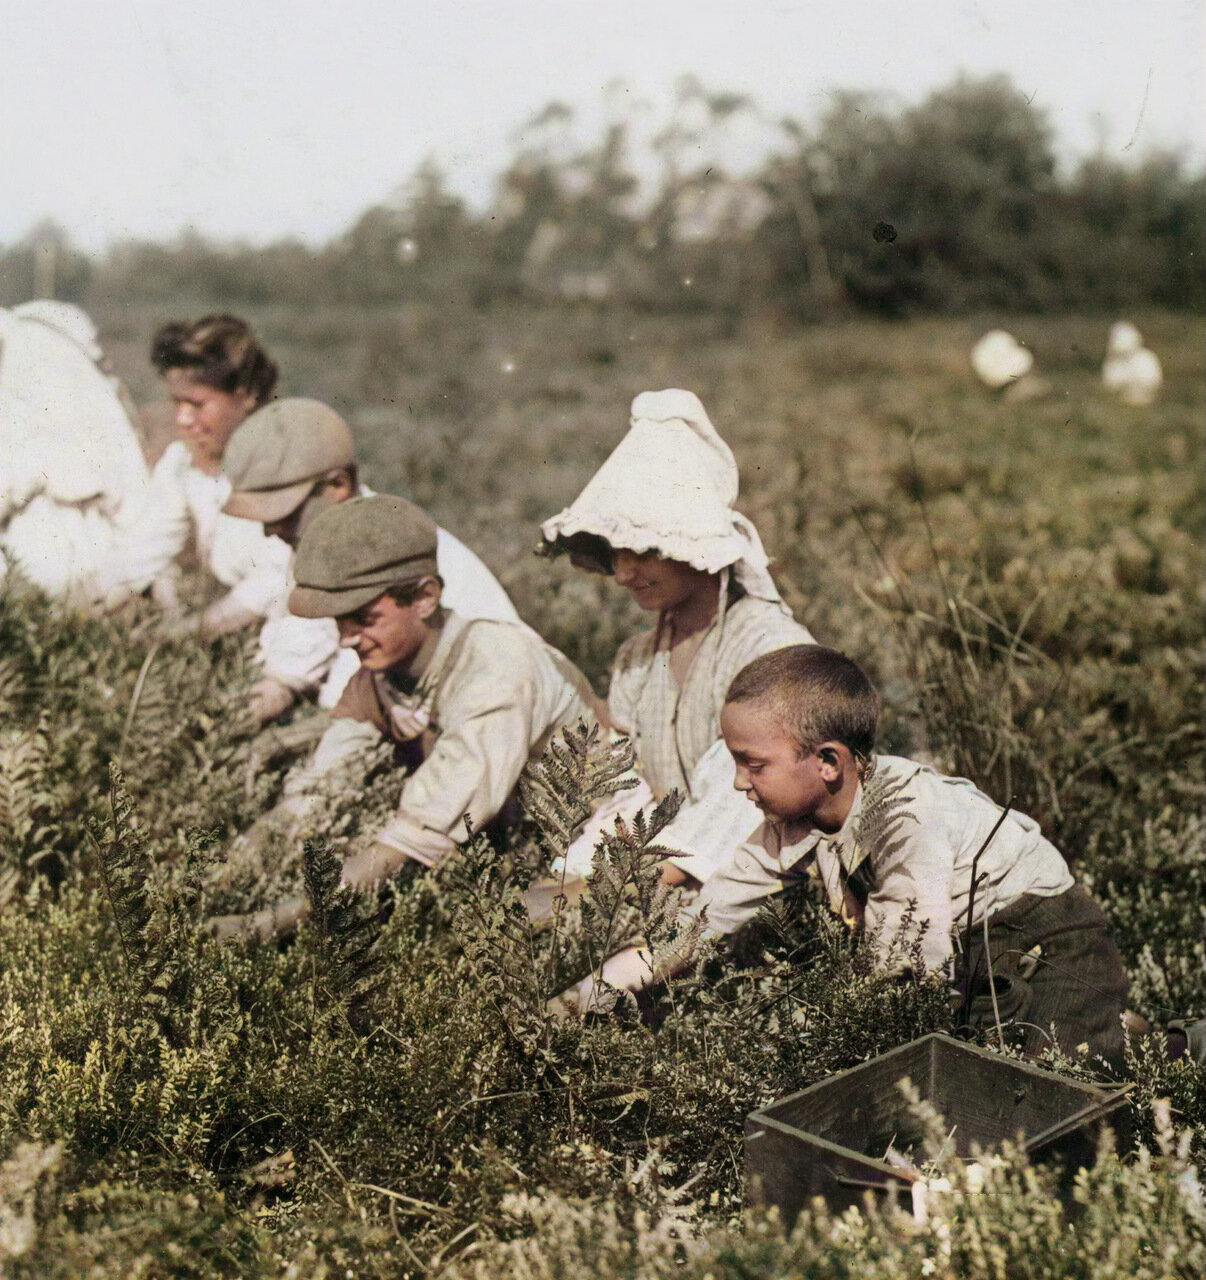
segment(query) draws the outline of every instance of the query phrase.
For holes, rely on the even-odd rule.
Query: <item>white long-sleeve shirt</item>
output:
[[[10,564],[53,597],[88,596],[96,571],[111,562],[121,523],[138,504],[149,479],[138,439],[116,383],[96,364],[93,352],[45,321],[0,308],[0,579]]]
[[[1042,834],[1037,821],[1011,810],[985,848],[985,844],[1003,809],[966,779],[945,776],[910,759],[879,755],[870,782],[860,786],[841,830],[828,836],[806,820],[764,823],[705,886],[689,910],[696,913],[706,908],[709,932],[731,933],[752,919],[763,902],[790,882],[806,876],[820,881],[831,909],[849,918],[863,895],[862,924],[875,937],[880,959],[902,969],[908,958],[891,948],[911,903],[914,925],[927,922],[920,949],[928,970],[942,969],[952,952],[952,936],[966,926],[974,860],[981,849],[972,916],[973,925],[1011,905],[1025,893],[1048,898],[1072,888],[1073,880],[1062,855]]]
[[[677,787],[685,800],[676,818],[659,835],[658,843],[672,851],[671,862],[702,882],[727,860],[733,849],[756,830],[763,816],[747,797],[733,789],[733,763],[720,737],[719,713],[734,675],[755,658],[789,645],[811,643],[812,635],[777,602],[745,595],[730,603],[723,618],[713,620],[680,686],[670,666],[670,648],[659,644],[659,629],[643,631],[625,642],[616,655],[608,704],[615,731],[634,742],[638,787],[617,793],[601,806],[567,852],[566,867],[571,876],[589,875],[598,836],[620,816],[629,819]]]
[[[155,467],[145,501],[120,538],[112,564],[102,573],[101,594],[111,601],[143,590],[173,563],[193,536],[201,564],[230,591],[231,599],[261,617],[277,616],[287,607],[290,548],[278,538],[266,536],[260,523],[224,514],[222,509],[230,493],[230,482],[223,474],[211,475],[194,466],[186,444],[177,440],[169,445]]]
[[[429,866],[437,865],[465,835],[465,814],[477,828],[500,815],[525,765],[538,758],[557,729],[593,720],[586,682],[573,665],[525,625],[481,619],[471,621],[446,612],[441,635],[426,671],[417,679],[360,670],[344,694],[311,760],[288,779],[284,807],[301,823],[319,783],[353,754],[385,737],[400,743],[392,717],[397,710],[426,722],[421,738],[421,761],[404,783],[396,815],[376,838]]]

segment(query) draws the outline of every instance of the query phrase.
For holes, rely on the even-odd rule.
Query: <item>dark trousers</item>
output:
[[[995,1025],[998,1015],[1007,1035],[1029,1056],[1054,1043],[1072,1058],[1086,1043],[1090,1053],[1103,1059],[1117,1076],[1123,1074],[1125,1046],[1119,1017],[1125,1008],[1128,984],[1120,956],[1100,908],[1083,888],[1075,886],[1052,898],[1026,895],[988,919],[987,954],[983,924],[974,925],[969,939],[965,934],[961,969],[967,1026],[987,1030]],[[990,964],[997,999],[995,1011],[989,983]]]

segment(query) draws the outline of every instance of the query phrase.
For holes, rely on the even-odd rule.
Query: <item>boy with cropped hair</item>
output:
[[[866,675],[851,658],[821,645],[784,646],[747,664],[730,683],[721,715],[722,735],[735,764],[734,785],[760,808],[765,819],[683,910],[685,918],[704,916],[704,936],[730,935],[752,920],[766,900],[795,882],[812,881],[821,889],[830,908],[867,939],[882,967],[905,975],[917,960],[926,972],[953,972],[961,992],[960,1014],[975,1026],[1012,1022],[1021,1033],[1021,1048],[1031,1055],[1053,1041],[1068,1054],[1085,1047],[1117,1071],[1123,1063],[1122,1017],[1128,984],[1102,911],[1073,879],[1061,854],[1044,838],[1034,819],[997,805],[967,779],[947,777],[916,761],[874,753],[880,700]],[[608,986],[638,990],[685,967],[694,949],[690,946],[655,963],[643,947],[619,952],[604,963],[599,977]],[[598,982],[592,977],[567,994],[583,1011],[592,1007]]]
[[[766,821],[726,867],[706,884],[692,910],[705,910],[709,932],[730,934],[753,917],[765,899],[805,874],[819,884],[831,909],[865,934],[882,964],[904,973],[917,955],[928,972],[948,970],[955,952],[961,953],[956,968],[965,995],[989,997],[989,975],[996,981],[996,1006],[982,999],[987,1020],[1013,1021],[1022,1031],[1022,1048],[1032,1054],[1051,1041],[1070,1054],[1083,1045],[1117,1069],[1123,1057],[1122,1015],[1128,983],[1101,910],[1073,880],[1064,859],[1031,818],[999,806],[966,779],[947,777],[916,761],[874,753],[879,700],[865,673],[849,657],[818,645],[798,645],[763,656],[740,671],[729,688],[720,723],[736,767],[734,785],[762,809]]]

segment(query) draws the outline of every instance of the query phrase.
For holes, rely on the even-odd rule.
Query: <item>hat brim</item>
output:
[[[289,612],[303,618],[337,618],[354,612],[380,597],[393,588],[377,586],[355,588],[337,591],[311,587],[296,586],[291,592],[288,603]]]
[[[443,586],[435,556],[421,556],[413,560],[410,572],[402,571],[397,578],[387,582],[336,589],[297,585],[293,588],[288,601],[289,611],[296,616],[310,618],[338,618],[357,611],[388,592],[413,586],[430,577]]]
[[[285,519],[299,508],[314,489],[316,477],[293,484],[266,490],[237,490],[232,493],[222,508],[225,514],[266,524],[275,523]]]
[[[608,576],[614,573],[614,555],[612,546],[601,536],[585,532],[543,539],[537,550],[538,554],[551,558],[564,554],[568,556],[575,567],[587,572]]]

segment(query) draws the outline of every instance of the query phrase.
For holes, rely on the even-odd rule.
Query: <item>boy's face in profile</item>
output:
[[[818,751],[803,753],[763,702],[750,701],[725,704],[721,716],[722,733],[736,766],[734,787],[748,795],[769,818],[780,820],[811,817],[830,799],[831,790],[823,773],[825,766]]]
[[[399,604],[390,594],[384,594],[352,613],[340,616],[337,620],[342,647],[355,649],[363,667],[372,671],[383,671],[412,662],[428,635],[427,623],[439,601],[438,591],[421,595],[409,604]]]

